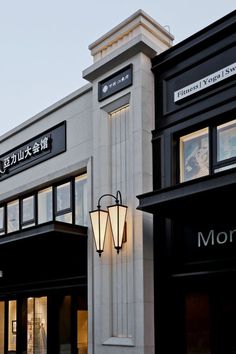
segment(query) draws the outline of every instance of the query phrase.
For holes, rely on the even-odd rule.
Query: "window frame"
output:
[[[222,172],[227,169],[231,169],[236,168],[236,156],[228,158],[227,159],[218,161],[217,158],[218,147],[217,132],[217,128],[221,125],[236,120],[235,118],[231,118],[233,119],[221,121],[217,120],[214,124],[204,124],[191,129],[185,130],[178,133],[177,139],[173,139],[178,143],[173,145],[177,147],[176,151],[175,158],[177,169],[176,168],[177,175],[175,181],[177,183],[184,183],[199,180],[199,178],[203,178],[208,176],[208,177]],[[181,150],[181,138],[189,134],[193,134],[207,128],[208,128],[208,146],[209,150],[208,154],[209,158],[209,172],[207,175],[201,176],[187,180],[181,180],[181,168],[182,170],[181,161],[181,156],[180,158]]]
[[[55,220],[57,216],[62,216],[71,212],[72,216],[70,225],[76,225],[76,212],[75,189],[75,181],[77,177],[81,176],[85,176],[87,182],[87,172],[86,170],[80,173],[82,174],[77,174],[71,177],[61,181],[43,186],[40,188],[30,193],[23,194],[19,197],[8,200],[1,202],[0,206],[4,211],[3,224],[3,228],[0,229],[0,238],[5,237],[10,234],[16,233],[28,227],[34,227],[45,224],[52,221],[55,222],[55,221],[63,223],[64,221]],[[38,193],[48,188],[52,188],[52,219],[49,221],[41,222],[39,225],[38,204]],[[70,207],[57,211],[57,187],[64,184],[70,182]],[[19,217],[18,224],[19,226],[17,230],[12,231],[8,232],[8,205],[14,202],[18,202],[18,211]],[[34,218],[23,222],[23,200],[32,196],[34,199],[33,205],[34,209]],[[84,227],[85,225],[80,224]],[[34,225],[30,224],[34,223]]]
[[[236,156],[232,157],[222,160],[217,160],[218,147],[217,132],[217,128],[223,124],[232,122],[236,119],[232,119],[222,122],[221,122],[213,127],[212,130],[212,135],[213,149],[212,168],[212,174],[218,173],[221,171],[215,171],[218,169],[225,168],[229,167],[229,169],[235,167],[230,167],[231,165],[236,164]]]

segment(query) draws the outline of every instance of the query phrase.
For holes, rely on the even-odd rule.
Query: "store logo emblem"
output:
[[[98,101],[101,101],[127,88],[132,85],[132,81],[133,81],[132,77],[133,75],[132,64],[131,64],[117,72],[101,81],[98,84]]]
[[[108,91],[108,87],[109,86],[105,85],[102,90],[104,94],[105,93]]]

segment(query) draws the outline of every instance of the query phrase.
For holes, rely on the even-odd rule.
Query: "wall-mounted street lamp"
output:
[[[98,201],[97,210],[91,211],[90,214],[91,221],[96,249],[100,256],[104,249],[104,245],[107,226],[108,219],[108,215],[109,217],[111,225],[114,246],[118,253],[122,246],[123,239],[125,228],[125,223],[127,211],[127,206],[122,205],[122,199],[120,191],[117,191],[115,196],[111,194],[105,194],[100,197]],[[103,197],[109,197],[107,196],[115,198],[115,204],[107,207],[108,211],[102,210],[100,202]]]

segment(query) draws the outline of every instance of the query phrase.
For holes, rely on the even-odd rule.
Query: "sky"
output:
[[[101,36],[139,9],[143,10],[163,26],[167,26],[175,37],[174,44],[176,44],[232,11],[236,9],[236,0],[230,0],[113,0],[0,0],[0,136],[81,87],[88,83],[82,77],[82,71],[93,64],[88,46]]]

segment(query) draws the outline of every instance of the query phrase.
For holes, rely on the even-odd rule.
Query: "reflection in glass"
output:
[[[70,223],[71,225],[72,221],[72,214],[71,212],[69,213],[63,214],[56,217],[56,221],[64,222],[66,223]]]
[[[192,293],[186,295],[186,326],[187,354],[211,354],[210,341],[210,320],[209,299],[207,294],[196,294]]]
[[[87,204],[87,175],[85,174],[86,175],[82,175],[75,178],[75,222],[77,225],[81,225],[86,226],[87,224],[87,209],[88,211]]]
[[[4,211],[4,207],[0,207],[0,235],[1,235],[5,234],[4,225],[4,219],[5,215]]]
[[[41,224],[52,220],[53,215],[52,210],[52,187],[49,187],[38,192],[38,223]]]
[[[87,354],[88,352],[88,312],[85,310],[78,310],[77,313],[77,345],[78,353]]]
[[[67,209],[71,208],[71,184],[72,183],[68,182],[66,183],[65,183],[56,187],[57,203],[57,212]]]
[[[215,173],[231,169],[231,168],[235,168],[236,166],[235,162],[234,164],[227,165],[222,167],[216,168],[214,171]]]
[[[7,206],[7,229],[8,233],[13,232],[19,230],[19,200],[15,200],[13,201],[8,203]]]
[[[16,308],[17,310],[17,304],[16,300],[11,300],[13,301],[9,301],[8,306],[8,351],[11,352],[15,352],[16,350],[16,344],[17,326],[17,313]]]
[[[217,161],[221,161],[234,157],[236,157],[236,120],[234,120],[218,126],[217,129]]]
[[[34,196],[29,196],[31,197],[24,198],[22,201],[22,224],[27,223],[27,226],[25,225],[27,227],[35,225],[34,218],[35,220],[34,205]]]
[[[209,147],[208,128],[205,128],[190,134],[180,137],[180,181],[182,182],[190,180],[204,176],[209,174]]]
[[[5,333],[4,328],[5,309],[5,303],[4,301],[0,301],[0,354],[4,354],[4,337]]]
[[[47,297],[41,297],[39,298],[28,298],[27,303],[27,354],[47,354]]]

